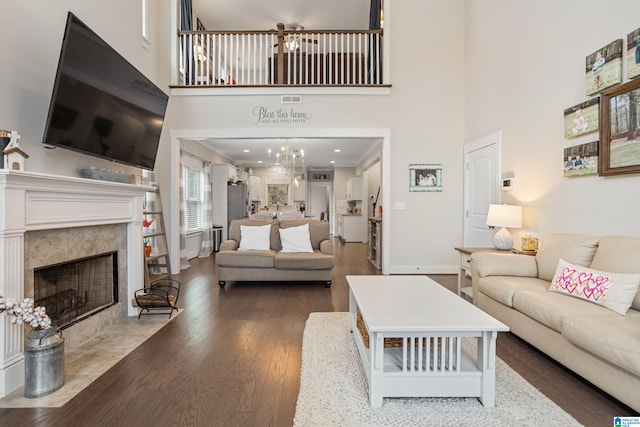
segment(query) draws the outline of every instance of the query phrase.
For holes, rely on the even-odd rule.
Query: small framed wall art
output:
[[[623,39],[618,39],[586,57],[586,67],[585,92],[587,96],[596,94],[607,88],[622,82],[622,69]]]
[[[570,177],[598,174],[598,141],[595,141],[565,148],[564,151],[564,177]]]
[[[564,110],[564,134],[565,138],[573,138],[587,133],[596,132],[599,128],[599,99],[597,97]]]
[[[442,191],[442,164],[409,164],[409,170],[410,180],[409,191],[414,192],[438,192]]]
[[[627,35],[627,75],[628,79],[632,79],[640,76],[640,27]]]

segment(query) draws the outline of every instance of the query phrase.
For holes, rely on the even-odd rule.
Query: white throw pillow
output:
[[[601,305],[621,315],[625,315],[631,305],[640,285],[640,274],[626,274],[605,272],[571,264],[563,259],[559,259],[557,269],[548,290],[558,292],[586,300],[593,303]]]
[[[313,249],[311,245],[309,229],[308,223],[297,227],[281,228],[279,229],[282,246],[281,252],[286,253],[292,253],[301,252],[312,253]]]
[[[271,224],[261,226],[250,226],[240,225],[240,232],[241,238],[238,250],[270,250],[270,238]]]

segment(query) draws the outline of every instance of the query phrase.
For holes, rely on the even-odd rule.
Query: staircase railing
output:
[[[283,24],[278,24],[278,30],[262,31],[179,31],[179,81],[178,86],[327,86],[369,86],[382,85],[382,30],[362,30],[358,31],[336,30],[285,30]]]

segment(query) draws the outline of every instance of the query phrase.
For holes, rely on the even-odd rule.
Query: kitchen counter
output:
[[[367,241],[366,233],[367,227],[367,223],[366,219],[363,215],[343,214],[338,214],[338,234],[341,239],[346,242],[359,242],[366,243]]]

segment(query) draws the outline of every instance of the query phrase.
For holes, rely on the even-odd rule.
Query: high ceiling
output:
[[[222,30],[264,30],[275,29],[277,23],[283,23],[287,27],[301,25],[307,30],[368,30],[370,0],[324,0],[317,2],[309,0],[192,0],[193,11],[205,26],[207,30],[215,31]]]
[[[324,0],[320,2],[305,0],[192,0],[193,10],[207,30],[267,30],[276,28],[277,23],[283,23],[287,29],[303,25],[306,30],[361,30],[368,29],[370,0]],[[292,149],[304,149],[306,165],[318,167],[355,167],[380,141],[376,139],[360,138],[337,139],[315,138],[289,139],[288,142]],[[268,167],[273,165],[275,155],[268,159],[266,149],[279,150],[286,140],[280,139],[215,139],[211,138],[199,141],[240,165],[248,167]],[[342,152],[336,153],[337,148]]]

